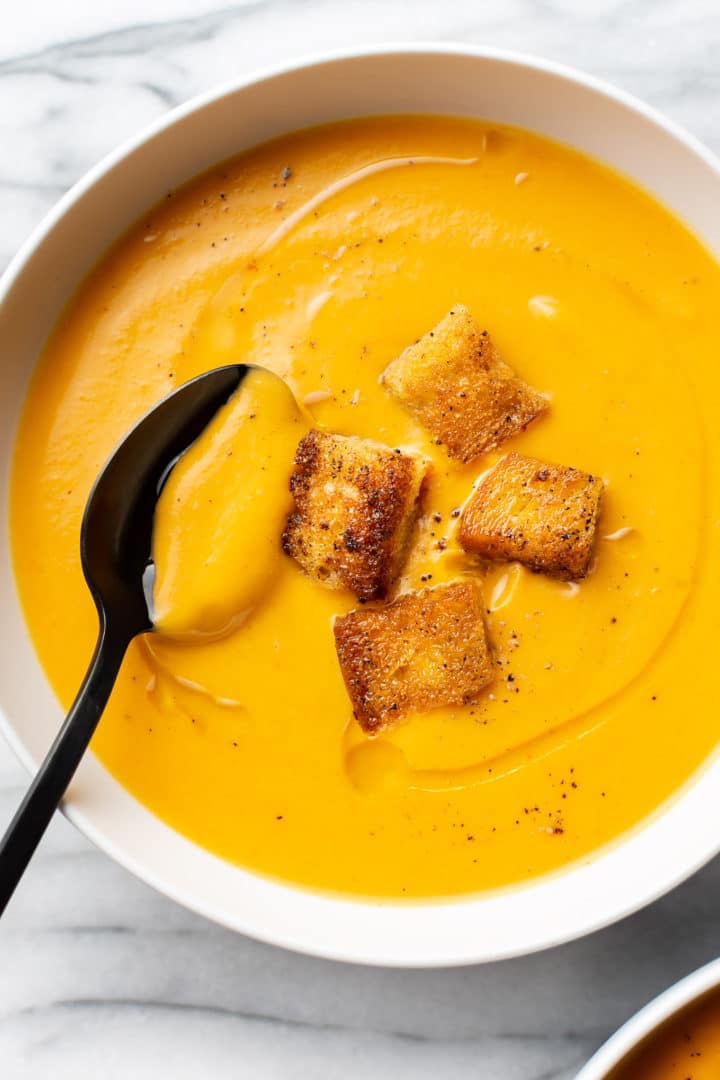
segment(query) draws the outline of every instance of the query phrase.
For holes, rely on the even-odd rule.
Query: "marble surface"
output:
[[[4,1080],[235,1077],[270,1078],[473,1077],[483,1080],[569,1080],[595,1047],[639,1005],[675,979],[720,953],[720,860],[646,911],[590,938],[537,956],[482,968],[415,972],[364,969],[297,956],[232,935],[190,914],[131,878],[58,817],[0,927],[0,1074]],[[528,51],[580,66],[644,97],[720,151],[720,9],[714,0],[398,0],[251,0],[218,8],[219,0],[63,0],[26,0],[16,5],[4,0],[0,54],[0,266],[4,264],[57,197],[106,151],[160,113],[210,86],[263,64],[330,47],[408,39],[469,41]],[[0,744],[0,826],[9,819],[26,778],[6,747]]]

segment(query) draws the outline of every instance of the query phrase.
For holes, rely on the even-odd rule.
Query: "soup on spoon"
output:
[[[202,434],[173,467],[163,487],[155,510],[152,551],[153,562],[152,613],[155,631],[171,637],[220,636],[236,629],[273,587],[282,555],[277,541],[292,504],[289,485],[295,447],[310,425],[286,383],[267,370],[252,368],[232,398],[218,412]]]

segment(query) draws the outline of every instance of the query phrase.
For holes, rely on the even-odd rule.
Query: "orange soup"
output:
[[[660,1032],[649,1037],[643,1045],[612,1073],[612,1080],[716,1080],[720,1075],[720,997],[716,992],[687,1008],[682,1014],[665,1025]]]
[[[156,633],[132,644],[93,745],[94,753],[133,795],[181,833],[226,859],[281,879],[336,892],[402,898],[460,894],[517,884],[591,856],[658,809],[706,761],[719,740],[705,676],[715,662],[720,565],[712,555],[720,522],[720,273],[714,260],[672,215],[624,179],[569,149],[522,131],[449,117],[388,117],[349,121],[295,133],[244,153],[169,195],[120,240],[77,290],[41,356],[19,427],[11,499],[11,527],[18,587],[37,653],[63,706],[71,702],[93,649],[97,618],[81,573],[78,545],[81,516],[91,484],[113,446],[141,414],[177,385],[212,366],[239,361],[263,366],[285,378],[302,410],[291,440],[279,418],[293,413],[282,401],[255,443],[242,435],[238,460],[265,461],[249,541],[237,557],[222,515],[208,508],[214,492],[248,518],[241,471],[217,468],[207,507],[193,495],[190,533],[218,540],[235,570],[199,577],[177,570],[174,600],[195,611],[182,583],[227,584],[229,610],[210,606],[201,617],[222,634],[180,637]],[[335,651],[331,621],[358,605],[351,592],[320,586],[282,551],[280,535],[288,501],[289,452],[306,425],[415,450],[431,463],[430,475],[407,561],[391,595],[472,576],[481,587],[496,678],[475,704],[408,715],[371,738],[355,723]],[[550,402],[547,411],[503,446],[464,465],[453,460],[378,380],[387,365],[457,304],[465,305],[489,333],[503,360]],[[457,518],[477,479],[508,450],[584,470],[606,481],[591,573],[580,583],[561,581],[511,563],[484,563],[460,549]],[[183,521],[158,515],[157,534],[170,546]],[[216,434],[227,453],[234,437],[229,427]]]

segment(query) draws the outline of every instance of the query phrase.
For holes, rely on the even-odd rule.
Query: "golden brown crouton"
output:
[[[380,379],[390,391],[445,448],[450,456],[465,463],[496,447],[525,427],[548,408],[547,400],[525,383],[500,358],[486,330],[481,330],[473,317],[463,305],[456,305],[438,325],[388,365]]]
[[[401,569],[410,535],[419,511],[421,491],[428,465],[423,459],[370,441],[311,430],[298,444],[290,486],[295,502],[295,511],[289,516],[282,538],[283,551],[296,559],[307,573],[331,587],[347,587],[363,600],[382,599]]]
[[[403,595],[383,608],[353,610],[335,620],[334,631],[337,654],[356,718],[365,731],[376,731],[408,711],[425,711],[440,706],[464,705],[475,702],[481,692],[493,680],[493,666],[487,644],[481,599],[477,585],[470,581],[458,581]]]
[[[544,572],[566,580],[580,580],[587,574],[604,483],[601,479],[569,467],[548,464],[513,452],[503,458],[480,482],[463,513],[459,530],[459,541],[466,550],[496,561],[519,561],[534,570]]]

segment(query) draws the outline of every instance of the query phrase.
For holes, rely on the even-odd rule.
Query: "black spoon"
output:
[[[128,645],[135,636],[153,630],[150,603],[152,584],[151,550],[154,508],[164,481],[177,458],[193,443],[223,404],[230,398],[251,368],[245,365],[233,365],[215,369],[182,385],[146,414],[120,443],[103,468],[89,496],[82,523],[80,544],[83,571],[99,615],[99,637],[87,674],[64,723],[0,843],[0,910],[2,914],[65,792],[92,737],[111,692]]]

